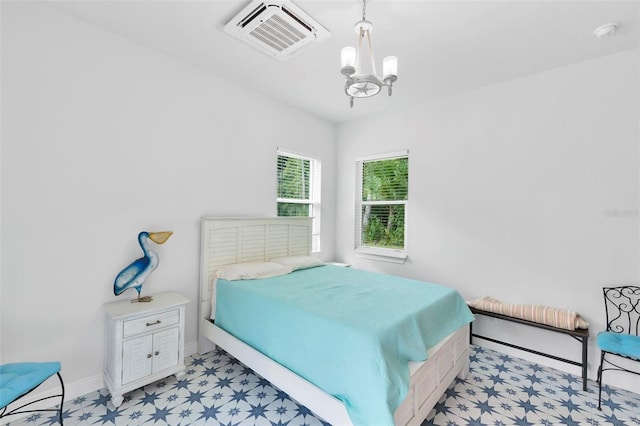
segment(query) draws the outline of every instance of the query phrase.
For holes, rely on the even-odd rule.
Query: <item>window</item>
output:
[[[320,251],[320,198],[321,164],[319,160],[279,150],[277,164],[277,216],[298,216],[313,217],[312,228],[312,252]]]
[[[356,251],[367,254],[405,258],[406,213],[408,200],[408,151],[379,155],[358,159],[356,163],[357,176],[356,205]]]

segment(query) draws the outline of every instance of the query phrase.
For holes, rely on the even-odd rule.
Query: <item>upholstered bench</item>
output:
[[[477,315],[482,315],[500,319],[506,321],[518,323],[567,335],[581,342],[582,352],[582,358],[581,362],[571,360],[528,348],[520,346],[507,342],[484,336],[473,333],[473,323],[471,324],[470,341],[475,337],[538,355],[573,365],[580,366],[582,370],[583,390],[587,391],[587,358],[589,331],[589,328],[571,330],[559,328],[544,324],[501,314],[476,308],[470,306],[471,312]]]

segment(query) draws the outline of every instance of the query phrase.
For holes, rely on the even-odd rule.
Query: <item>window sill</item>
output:
[[[372,260],[382,261],[391,263],[404,264],[407,258],[406,250],[391,249],[387,249],[370,247],[360,247],[355,249],[356,257]]]

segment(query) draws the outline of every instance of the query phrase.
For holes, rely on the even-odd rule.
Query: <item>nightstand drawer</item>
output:
[[[134,320],[124,321],[123,326],[123,337],[126,338],[172,325],[178,324],[180,320],[179,308],[175,310],[169,311],[147,316]]]

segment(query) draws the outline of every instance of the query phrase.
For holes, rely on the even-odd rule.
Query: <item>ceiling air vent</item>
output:
[[[249,3],[240,13],[232,18],[223,28],[226,32],[269,55],[279,60],[287,60],[299,52],[301,48],[315,42],[323,40],[329,37],[329,32],[317,22],[290,1],[282,0],[263,1],[255,0]]]

